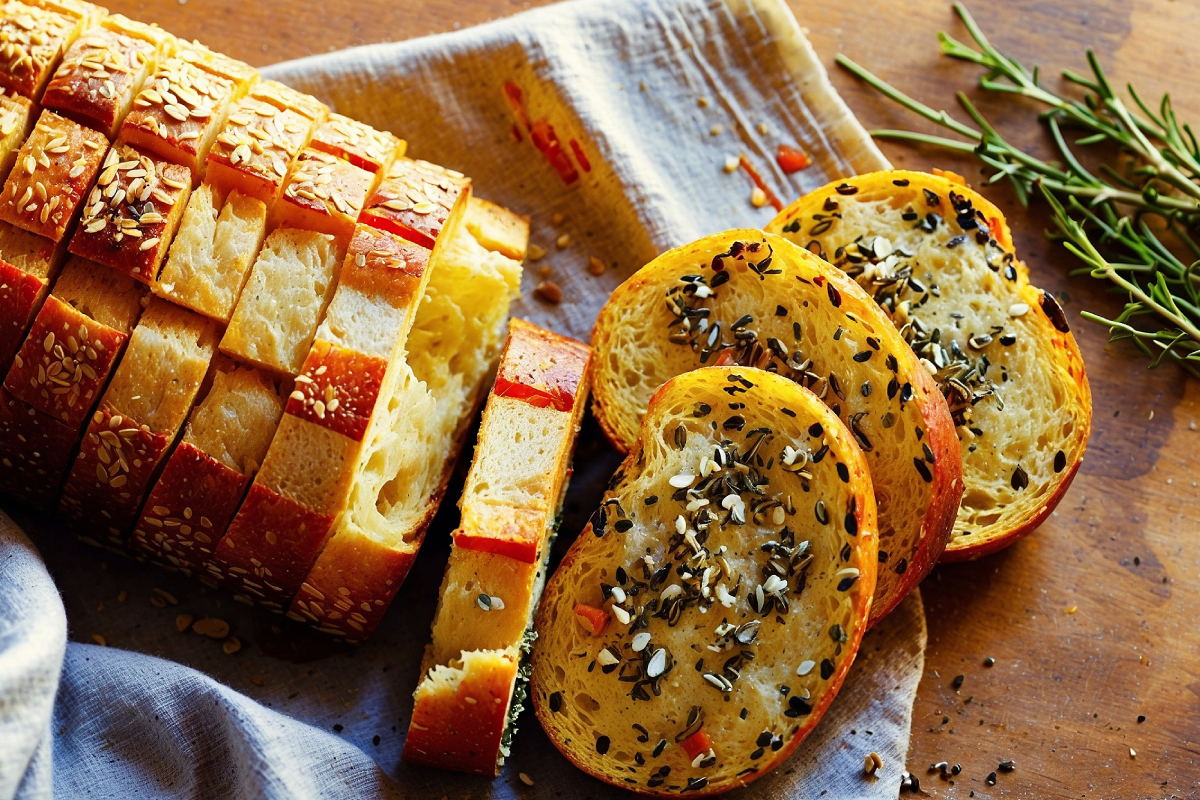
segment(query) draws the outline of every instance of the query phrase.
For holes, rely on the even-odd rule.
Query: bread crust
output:
[[[108,141],[103,135],[48,110],[42,112],[33,130],[18,152],[16,168],[11,171],[0,194],[0,218],[18,227],[56,242],[62,240],[78,216],[84,196],[96,176],[108,148]]]
[[[935,565],[949,539],[963,489],[958,441],[945,399],[881,310],[852,279],[807,251],[778,236],[745,229],[714,235],[661,255],[618,288],[600,312],[593,336],[597,367],[595,383],[596,419],[616,448],[628,453],[652,383],[725,357],[740,363],[768,363],[813,387],[854,426],[871,465],[880,507],[880,572],[872,614],[872,625],[892,610]],[[664,308],[663,299],[669,289],[680,289],[674,297],[712,311],[705,324],[721,323],[717,336],[692,328],[694,347],[668,339],[680,333],[680,316]],[[743,314],[749,314],[755,335],[747,346],[729,330]],[[695,274],[700,276],[705,288],[681,290]],[[905,435],[899,442],[890,426],[898,424]],[[767,267],[759,267],[766,251],[770,247]],[[752,243],[761,249],[751,255]]]
[[[160,478],[147,498],[129,544],[132,550],[150,557],[162,566],[192,575],[211,557],[216,540],[223,534],[241,502],[250,479],[218,461],[185,440],[177,446],[168,460]]]
[[[450,219],[460,197],[469,190],[470,182],[460,173],[424,161],[400,158],[393,163],[386,176],[367,202],[361,214],[363,222],[379,229],[389,231],[430,249]]]
[[[867,627],[876,573],[875,504],[867,465],[850,431],[812,394],[788,379],[749,367],[704,367],[672,378],[652,395],[633,449],[618,470],[600,508],[572,546],[548,585],[535,625],[540,636],[533,652],[532,693],[536,713],[552,742],[576,767],[617,787],[652,796],[717,794],[754,781],[788,757],[813,728],[838,692]],[[696,500],[706,497],[708,484],[720,493],[725,469],[737,469],[722,455],[719,466],[703,453],[713,453],[714,442],[733,439],[723,450],[754,469],[761,454],[767,496],[786,495],[793,481],[808,481],[822,503],[810,514],[813,494],[807,491],[791,510],[781,506],[760,516],[745,508],[743,525],[735,522],[738,502],[720,501],[718,515],[729,512],[730,522],[709,514]],[[583,629],[572,610],[579,604],[610,609],[613,621],[597,634]],[[816,442],[829,446],[819,463],[791,462],[810,476],[784,474],[788,448],[811,454]],[[793,563],[794,547],[803,538],[802,576],[759,569],[758,558]],[[785,581],[786,606],[756,599],[765,574]],[[741,422],[730,427],[727,390],[731,385],[747,390],[737,394]],[[694,756],[680,744],[708,741],[713,749]],[[750,578],[728,591],[734,573]],[[706,562],[721,553],[714,578]],[[729,649],[722,638],[744,632]],[[685,494],[684,474],[698,494]],[[716,636],[716,655],[703,646]]]
[[[207,178],[215,183],[258,199],[270,207],[277,199],[292,161],[308,141],[314,126],[313,121],[291,109],[282,109],[254,97],[247,97],[234,106],[229,114],[224,128],[217,137],[207,156]]]
[[[50,510],[58,498],[59,488],[69,467],[79,440],[79,430],[63,423],[29,405],[0,386],[0,485],[5,493],[40,510]]]
[[[4,261],[0,261],[0,371],[7,373],[13,359],[24,340],[29,327],[48,291],[49,286],[46,280],[26,273]]]
[[[327,120],[318,128],[311,142],[312,148],[346,160],[354,166],[372,173],[384,175],[394,160],[404,156],[408,144],[387,131],[379,131],[365,124],[338,114],[330,114]]]
[[[13,46],[0,63],[0,87],[32,99],[40,97],[66,50],[78,35],[86,22],[81,18],[39,7],[39,3],[24,3],[8,0],[0,10],[0,42]]]
[[[1027,266],[1016,258],[1011,233],[1002,211],[953,175],[891,170],[836,181],[807,194],[783,210],[766,229],[822,250],[872,292],[906,338],[928,358],[929,345],[917,324],[940,329],[943,352],[957,345],[964,365],[983,355],[983,368],[956,382],[957,362],[936,365],[940,389],[950,401],[961,443],[966,491],[951,539],[940,560],[951,562],[973,560],[1004,548],[1034,530],[1054,509],[1081,465],[1090,431],[1091,397],[1082,356],[1055,299],[1029,283]],[[907,247],[924,270],[919,281],[942,286],[936,295],[922,294],[911,282],[896,291],[883,272],[906,270],[906,251],[878,256],[872,243],[866,254],[851,241],[871,242],[876,235],[885,235],[887,251]],[[1001,431],[977,421],[994,401],[1020,430]],[[1012,497],[996,496],[993,484],[1000,468],[1012,473]],[[946,265],[932,257],[926,242],[942,243],[953,256]],[[958,332],[968,299],[972,308],[966,323],[973,328]],[[1039,387],[1031,397],[1017,391],[1020,383]],[[850,212],[863,203],[868,226]],[[997,310],[988,309],[970,290],[996,304]],[[1053,472],[1030,463],[1053,460]],[[901,212],[923,220],[914,228]],[[951,326],[948,311],[957,312]],[[1026,477],[1023,488],[1016,472]],[[991,380],[998,369],[1002,378]]]

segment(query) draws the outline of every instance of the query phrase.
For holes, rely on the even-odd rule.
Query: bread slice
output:
[[[66,240],[55,243],[4,222],[0,222],[0,373],[6,374],[36,315],[40,310],[64,260],[66,251]]]
[[[216,332],[214,322],[156,297],[141,317],[130,338],[125,353],[88,426],[80,450],[64,486],[60,503],[60,514],[85,539],[121,548],[138,517],[144,498],[157,479],[158,469],[169,453],[201,387],[216,349]]]
[[[347,241],[354,231],[355,224],[364,204],[376,181],[376,174],[355,166],[347,160],[309,147],[301,152],[293,164],[285,183],[282,196],[273,211],[277,224],[326,233]]]
[[[0,179],[6,179],[16,160],[18,150],[30,133],[40,112],[37,106],[28,99],[19,95],[0,95]]]
[[[41,99],[42,105],[100,132],[108,139],[114,138],[143,83],[152,73],[160,57],[168,55],[173,47],[173,37],[155,26],[145,25],[119,15],[106,16],[98,25],[83,32],[67,51]]]
[[[783,762],[811,731],[832,702],[852,664],[868,622],[877,571],[876,511],[869,468],[853,432],[811,392],[773,372],[735,366],[701,368],[671,379],[650,397],[640,431],[603,500],[551,579],[537,616],[531,683],[535,712],[552,742],[575,766],[615,786],[655,796],[716,794],[749,783]]]
[[[470,181],[460,173],[427,162],[398,157],[368,201],[361,215],[362,221],[379,229],[389,231],[428,248],[432,248],[440,233],[448,223],[460,195],[466,191]]]
[[[243,89],[243,93],[259,80],[259,75],[256,69],[248,64],[212,50],[196,40],[189,41],[180,39],[176,41],[175,57],[202,68],[211,74],[229,80]]]
[[[807,194],[780,213],[767,228],[816,251],[852,276],[881,306],[933,374],[950,405],[960,443],[965,490],[944,561],[968,560],[995,552],[1032,531],[1054,510],[1081,464],[1090,430],[1091,398],[1082,358],[1062,311],[1052,295],[1030,285],[1026,266],[1016,258],[1009,229],[1000,210],[957,179],[915,172],[887,170],[835,182]]]
[[[145,284],[153,283],[184,211],[191,188],[191,178],[188,168],[150,155],[119,140],[106,154],[96,184],[89,194],[80,224],[71,240],[70,252],[125,273]]]
[[[403,756],[406,761],[451,770],[495,776],[509,753],[512,731],[525,692],[519,666],[527,654],[527,638],[548,569],[549,543],[555,531],[579,426],[587,402],[590,347],[514,318],[501,359],[498,375],[484,413],[474,457],[461,502],[462,522],[454,534],[454,547],[445,573],[430,645],[426,650]],[[486,692],[476,693],[480,684],[490,687]]]
[[[949,411],[933,380],[879,308],[857,284],[819,258],[781,237],[750,230],[736,230],[708,237],[660,256],[619,287],[600,313],[593,338],[597,363],[594,385],[598,421],[618,448],[629,451],[652,392],[671,376],[708,364],[753,365],[786,374],[816,392],[853,431],[870,466],[879,510],[881,567],[872,612],[873,623],[890,611],[935,565],[947,542],[962,492],[961,461]],[[729,403],[739,401],[737,386],[728,386]]]
[[[241,98],[248,86],[209,72],[202,67],[181,58],[171,58],[163,62],[137,95],[120,129],[120,139],[190,169],[194,183],[202,176],[204,161],[217,135],[223,128],[232,103]]]
[[[132,550],[151,557],[156,563],[189,575],[198,574],[229,525],[264,457],[283,412],[284,402],[277,383],[259,371],[218,355],[214,366],[210,388],[191,414],[183,439],[172,453],[156,485],[150,493],[129,543]]]
[[[207,569],[209,576],[274,610],[285,611],[330,533],[333,521],[343,509],[357,475],[364,469],[364,446],[369,430],[383,418],[396,371],[403,362],[399,355],[436,262],[436,255],[387,233],[359,225],[347,254],[343,280],[318,336],[307,355],[262,468]]]
[[[271,206],[278,197],[292,161],[306,145],[315,127],[314,121],[293,110],[283,109],[254,97],[246,97],[237,103],[231,111],[222,130],[209,152],[206,163],[206,177],[214,183],[258,199]]]
[[[281,110],[290,110],[319,125],[325,121],[329,114],[329,108],[316,98],[273,80],[266,80],[255,83],[250,92],[251,97],[268,103]]]
[[[299,374],[318,326],[337,286],[338,272],[346,249],[327,234],[282,227],[269,235],[258,255],[221,343],[222,352],[268,370],[293,375]]]
[[[49,297],[39,312],[5,379],[5,386],[12,395],[77,430],[90,418],[93,405],[98,400],[140,314],[143,293],[130,277],[74,256],[67,262]]]
[[[107,139],[101,134],[47,110],[42,112],[33,130],[18,152],[15,168],[9,174],[0,197],[0,219],[56,242],[64,238],[77,219],[87,192],[98,172],[109,146]]]
[[[8,0],[0,6],[0,40],[10,45],[0,56],[0,87],[12,93],[36,100],[40,97],[67,49],[79,34],[91,21],[70,14],[60,13],[39,3],[26,3]]]
[[[205,182],[192,193],[175,237],[171,243],[168,259],[153,287],[156,294],[224,323],[228,323],[266,234],[268,209],[262,201],[233,190],[224,190],[210,182]]]
[[[451,237],[447,228],[426,292],[413,323],[386,410],[368,432],[360,462],[364,467],[357,475],[345,508],[333,523],[332,534],[291,605],[289,614],[311,621],[323,632],[353,642],[361,642],[374,629],[404,580],[420,548],[426,530],[440,504],[448,480],[503,343],[510,304],[520,290],[521,264],[484,248],[470,234],[472,207],[467,205],[467,222]]]
[[[4,464],[4,491],[45,511],[53,507],[64,478],[73,461],[83,427],[119,358],[141,311],[143,294],[138,284],[126,276],[76,257],[68,261],[37,315],[30,330],[5,377],[0,416],[0,464]]]
[[[408,144],[389,132],[376,130],[368,125],[338,114],[330,114],[324,123],[318,128],[311,141],[311,147],[322,152],[344,159],[353,165],[374,174],[385,175],[395,159],[403,157]]]

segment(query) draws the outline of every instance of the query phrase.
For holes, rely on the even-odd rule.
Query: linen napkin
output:
[[[525,295],[514,314],[585,340],[610,289],[662,250],[726,228],[765,225],[772,209],[751,204],[752,183],[745,170],[725,171],[725,162],[742,154],[783,201],[835,177],[887,165],[835,93],[792,13],[777,0],[577,0],[453,34],[357,49],[274,66],[265,73],[323,98],[338,111],[404,136],[413,154],[471,174],[478,195],[532,216],[534,242],[549,252],[526,266]],[[228,594],[79,544],[56,524],[11,507],[46,559],[7,517],[0,516],[0,798],[554,798],[631,796],[577,772],[557,753],[526,710],[509,764],[496,782],[408,767],[399,758],[457,509],[445,503],[420,558],[380,629],[360,648],[342,649],[279,617],[237,605]],[[896,798],[907,747],[912,704],[923,665],[924,615],[916,593],[868,635],[843,691],[814,733],[783,767],[731,798]],[[590,421],[582,436],[559,547],[581,530],[619,459]],[[229,621],[237,646],[176,629],[204,615]],[[798,146],[812,157],[813,166],[789,176],[773,160],[779,144]],[[533,290],[542,281],[553,281],[564,295],[561,304],[544,303]],[[886,766],[874,780],[862,776],[863,756],[879,752]],[[549,128],[560,147],[546,146]]]

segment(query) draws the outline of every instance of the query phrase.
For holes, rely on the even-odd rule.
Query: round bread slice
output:
[[[821,255],[851,275],[883,307],[907,341],[932,371],[949,404],[960,441],[965,489],[944,561],[972,560],[1004,548],[1037,527],[1054,510],[1081,464],[1090,430],[1091,398],[1083,362],[1065,315],[1052,295],[1029,284],[1027,267],[1015,257],[1011,235],[1001,211],[957,179],[917,172],[887,170],[838,181],[805,195],[779,214],[767,228]]]
[[[538,639],[532,655],[532,694],[537,715],[553,743],[577,767],[613,785],[654,796],[716,794],[748,783],[783,762],[815,726],[839,690],[866,630],[877,570],[876,511],[868,466],[851,432],[815,395],[781,376],[753,368],[711,367],[686,373],[666,383],[651,397],[640,434],[598,508],[550,581],[536,620]]]
[[[962,490],[960,450],[947,405],[933,380],[878,306],[845,274],[784,238],[754,230],[734,230],[704,238],[658,257],[618,288],[601,311],[593,336],[595,415],[615,445],[624,451],[631,448],[651,394],[668,378],[702,366],[729,363],[758,366],[788,376],[814,391],[848,426],[864,452],[871,471],[879,514],[879,573],[872,613],[872,623],[890,612],[938,561],[951,533]],[[740,400],[735,386],[726,389],[729,403]]]

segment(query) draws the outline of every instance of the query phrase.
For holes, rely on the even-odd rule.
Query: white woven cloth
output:
[[[771,210],[751,207],[748,176],[723,172],[725,158],[744,152],[783,200],[839,175],[878,168],[886,163],[835,94],[792,14],[776,0],[579,0],[450,35],[358,49],[276,66],[268,73],[328,100],[338,111],[395,132],[410,141],[410,152],[473,175],[477,194],[533,216],[533,239],[550,253],[526,271],[527,296],[545,265],[566,299],[556,308],[527,297],[514,313],[585,339],[608,291],[661,250],[725,228],[764,225]],[[456,510],[447,502],[409,579],[377,633],[361,648],[341,651],[277,617],[234,604],[229,595],[81,545],[52,522],[9,508],[37,546],[0,513],[0,800],[39,798],[472,798],[613,798],[625,795],[575,771],[552,747],[526,711],[512,759],[496,782],[407,767],[399,758]],[[857,799],[896,798],[925,644],[924,614],[916,595],[868,635],[847,684],[818,729],[785,766],[732,797]],[[566,148],[574,138],[592,169],[568,187],[533,147],[526,131],[518,142],[502,87],[507,80],[519,85],[530,120],[548,119]],[[570,540],[594,507],[618,459],[590,424],[582,438],[561,538]],[[242,648],[228,655],[219,641],[175,629],[180,614],[226,619]],[[773,161],[778,143],[802,146],[815,165],[788,177]],[[886,764],[877,780],[862,777],[863,756],[875,750]],[[585,270],[593,255],[609,267],[597,278]],[[561,251],[553,242],[565,232],[571,240]],[[530,789],[517,779],[522,771],[535,781]]]

